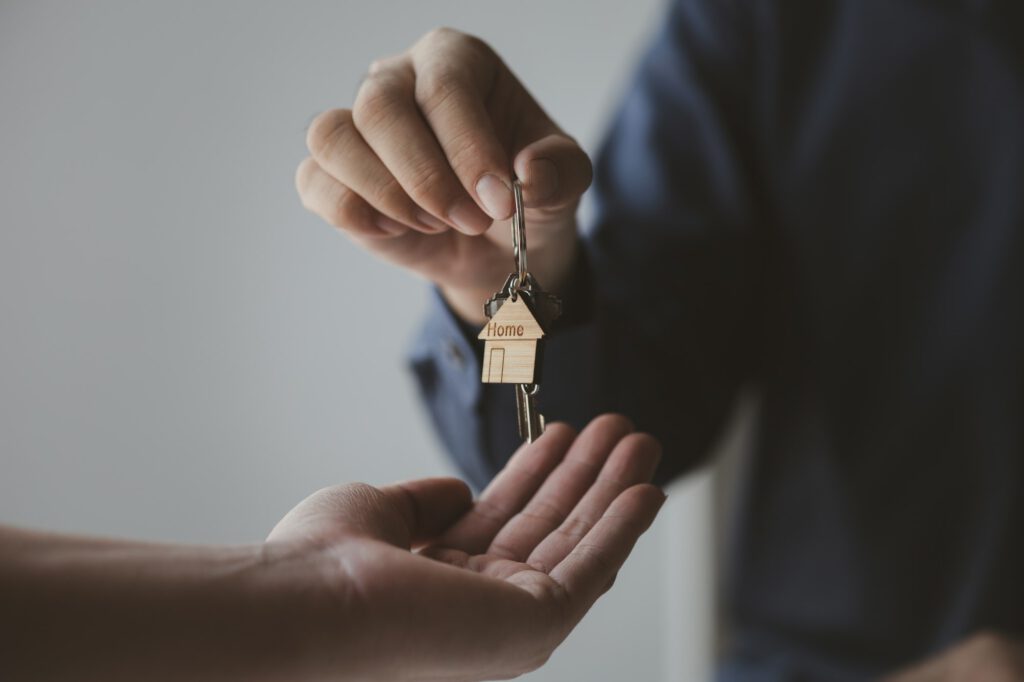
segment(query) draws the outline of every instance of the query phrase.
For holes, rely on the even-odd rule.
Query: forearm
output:
[[[219,680],[302,679],[327,666],[326,656],[344,655],[342,626],[336,607],[317,586],[317,567],[307,558],[254,546],[223,548],[188,547],[87,539],[0,529],[0,649],[4,680],[85,679],[164,679]],[[337,640],[337,648],[329,647],[328,636]]]

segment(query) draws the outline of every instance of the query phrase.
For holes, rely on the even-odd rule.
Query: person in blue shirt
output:
[[[374,62],[351,108],[327,111],[314,121],[296,183],[305,205],[374,253],[435,283],[434,301],[412,363],[439,434],[462,470],[479,486],[498,471],[517,441],[509,387],[480,384],[475,332],[484,323],[481,307],[510,270],[511,173],[524,182],[531,268],[543,286],[564,296],[567,316],[556,324],[545,351],[543,407],[548,417],[579,425],[605,410],[623,413],[666,446],[656,480],[665,482],[702,464],[744,388],[756,394],[760,405],[751,460],[741,485],[724,599],[732,629],[719,671],[720,680],[857,680],[898,672],[899,679],[1024,679],[1024,298],[1024,5],[1003,0],[945,2],[678,0],[642,62],[594,166],[484,42],[448,29],[431,32],[404,54]],[[594,222],[577,230],[576,203],[594,179]]]

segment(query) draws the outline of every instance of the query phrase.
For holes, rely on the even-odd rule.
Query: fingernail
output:
[[[559,183],[558,172],[554,162],[542,158],[531,161],[527,167],[528,174],[526,179],[528,183],[531,203],[543,202],[553,197],[557,194]]]
[[[473,235],[481,234],[487,229],[492,221],[469,197],[464,197],[457,202],[448,213],[448,217],[462,233]]]
[[[404,225],[382,214],[378,214],[375,219],[374,222],[377,228],[389,235],[396,236],[403,234],[409,229]]]
[[[500,220],[508,218],[513,213],[513,195],[510,187],[493,174],[485,174],[476,185],[476,192],[485,210],[493,219]]]
[[[449,226],[425,211],[419,211],[416,215],[417,221],[433,232],[438,233],[448,230]]]

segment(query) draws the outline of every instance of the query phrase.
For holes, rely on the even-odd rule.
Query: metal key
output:
[[[535,398],[538,393],[544,331],[561,313],[561,301],[555,296],[543,291],[527,267],[525,223],[521,184],[519,180],[513,180],[515,207],[511,229],[516,270],[509,275],[501,289],[484,304],[484,313],[491,320],[479,336],[485,343],[482,381],[489,383],[515,383],[518,430],[522,440],[532,442],[543,432],[545,424],[544,418],[537,408]]]
[[[515,388],[518,428],[520,437],[525,441],[532,442],[543,433],[545,426],[545,419],[536,406],[534,397],[539,390],[539,386],[535,384],[517,384]]]

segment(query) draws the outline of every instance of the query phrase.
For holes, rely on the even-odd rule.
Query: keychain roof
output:
[[[506,301],[478,335],[478,339],[489,340],[500,339],[504,340],[515,339],[542,339],[545,333],[526,300],[524,296],[519,295],[515,300]]]

